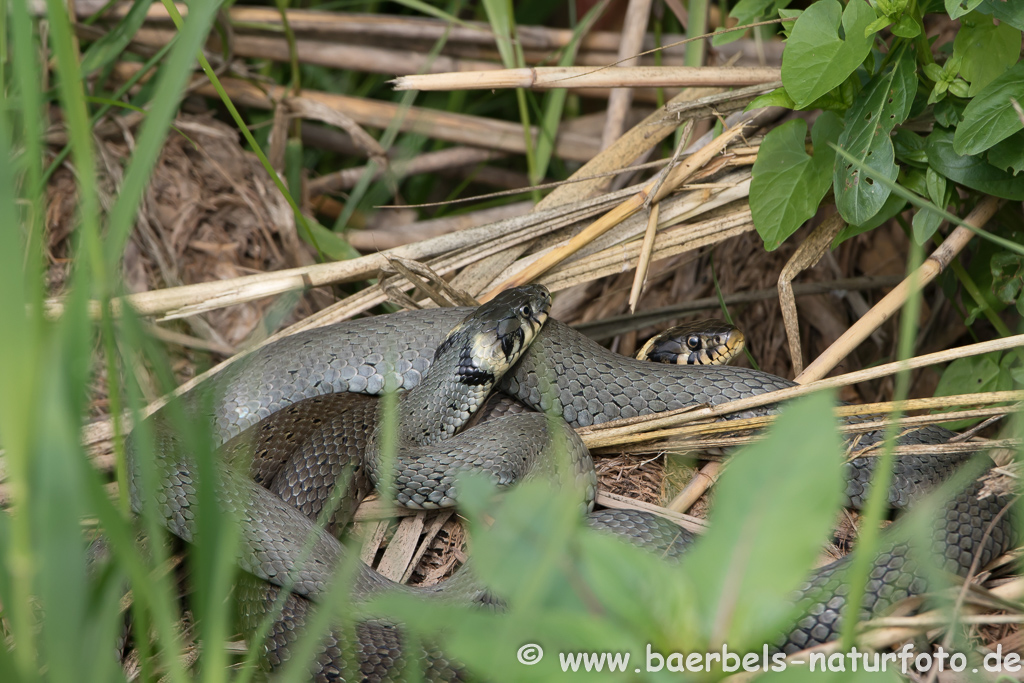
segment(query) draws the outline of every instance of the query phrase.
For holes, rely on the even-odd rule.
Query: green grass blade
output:
[[[147,12],[153,0],[136,0],[124,18],[106,34],[92,43],[83,56],[81,69],[87,76],[97,70],[104,68],[120,57],[146,19]]]
[[[545,177],[555,148],[555,142],[569,90],[557,88],[545,93],[543,100],[539,133],[536,147],[534,164],[531,168],[530,182],[535,185],[541,183]],[[559,66],[568,66],[574,64],[582,38],[603,14],[611,0],[602,0],[588,11],[579,24],[575,27],[571,38],[558,62]]]
[[[124,175],[124,180],[116,201],[110,212],[106,256],[109,261],[116,262],[120,257],[135,220],[139,204],[165,140],[168,127],[174,119],[183,90],[191,75],[192,62],[208,33],[219,5],[215,3],[196,3],[190,10],[188,20],[180,30],[176,41],[160,70],[148,114],[137,137],[135,149]]]

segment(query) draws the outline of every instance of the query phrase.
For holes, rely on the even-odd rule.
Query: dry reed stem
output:
[[[444,254],[467,249],[480,253],[491,253],[602,211],[609,204],[629,195],[632,190],[628,189],[607,196],[541,212],[536,212],[476,228],[456,232],[354,259],[312,265],[234,278],[137,293],[112,301],[115,314],[125,302],[141,315],[157,315],[180,316],[183,311],[200,311],[240,303],[295,290],[353,281],[372,277],[387,264],[387,255],[420,261]],[[47,315],[58,316],[63,310],[59,300],[52,299],[47,302]],[[98,316],[98,308],[94,303],[92,312]]]
[[[617,65],[623,67],[636,67],[639,63],[638,53],[642,51],[643,38],[650,16],[652,0],[629,0],[625,14],[622,30],[622,37],[617,56]],[[622,135],[625,125],[625,120],[633,98],[633,88],[616,88],[610,92],[606,113],[606,118],[601,141],[601,150],[606,149]]]
[[[407,49],[406,45],[382,47],[331,40],[324,40],[296,37],[295,50],[299,62],[328,68],[388,75],[422,73],[470,72],[503,69],[496,52],[482,58],[461,58],[455,55],[430,55],[430,44],[423,43],[419,49]],[[233,56],[241,58],[266,59],[287,64],[291,58],[287,39],[282,35],[252,35],[236,31],[231,38],[230,46]],[[152,48],[161,47],[177,34],[173,29],[143,27],[134,35],[131,45]],[[599,53],[587,53],[577,62],[582,65],[602,66],[615,62],[615,54]],[[609,97],[613,90],[598,88],[577,89],[580,96],[603,99]],[[634,89],[634,97],[645,102],[657,102],[657,92],[653,89]],[[527,63],[538,63],[549,60],[550,55],[535,51],[527,54]],[[222,42],[217,35],[212,35],[207,43],[208,50],[217,51],[223,49]],[[681,58],[662,59],[665,65],[682,65]],[[76,24],[76,29],[81,35],[86,32],[83,24]],[[88,27],[92,33],[88,37],[95,36],[95,28]]]
[[[778,279],[779,300],[795,375],[800,375],[803,369],[803,363],[798,316],[792,282],[799,273],[816,265],[827,250],[835,237],[846,224],[838,213],[834,213],[817,226],[801,244],[783,268]]]
[[[308,90],[304,90],[301,96],[342,112],[360,125],[385,129],[397,122],[398,129],[456,143],[520,154],[526,151],[523,129],[520,124],[464,114],[460,114],[369,99]],[[272,109],[291,94],[286,86],[268,85],[263,89],[244,80],[225,78],[220,81],[234,104],[267,109]],[[587,161],[598,152],[598,141],[594,138],[569,131],[561,131],[556,138],[555,153],[562,158],[577,161]],[[194,92],[212,98],[220,98],[215,89],[200,75],[193,80]],[[120,78],[126,79],[141,67],[137,64],[119,63],[114,70]],[[540,133],[534,127],[532,135],[536,136]]]
[[[568,179],[573,183],[555,189],[538,203],[538,209],[544,209],[594,196],[612,181],[603,174],[625,169],[671,134],[680,124],[679,118],[668,112],[668,107],[674,104],[682,105],[721,95],[722,89],[688,89],[671,100],[663,107],[646,118],[585,164]]]
[[[664,182],[657,176],[646,184],[637,192],[579,233],[562,246],[552,251],[545,258],[540,259],[480,297],[482,302],[487,302],[503,290],[531,282],[630,216],[641,208],[651,192],[659,183],[663,182],[654,199],[659,201],[725,148],[727,144],[742,133],[746,122],[741,122],[724,132],[673,169],[667,171]]]
[[[699,223],[683,225],[672,230],[665,230],[656,237],[651,261],[656,261],[723,242],[728,239],[753,230],[753,224],[748,210],[743,210]],[[639,256],[641,242],[633,241],[620,247],[614,246],[558,268],[537,280],[553,291],[557,291],[601,277],[619,273],[630,268]]]
[[[648,512],[669,520],[683,528],[696,533],[703,533],[708,527],[706,520],[692,516],[669,510],[666,508],[605,491],[598,491],[595,503],[611,509],[630,509]]]
[[[646,228],[637,263],[636,270],[629,297],[628,304],[631,313],[635,312],[636,306],[642,293],[643,288],[646,282],[647,274],[653,251],[657,229],[660,203],[657,203],[650,207]]]
[[[799,383],[812,381],[822,378],[874,331],[899,310],[913,293],[920,290],[945,269],[955,256],[967,245],[975,233],[959,225],[924,262],[916,271],[906,278],[855,323],[799,375],[794,380]],[[991,196],[985,196],[963,221],[968,224],[979,228],[984,226],[1003,201]]]
[[[433,43],[442,38],[453,44],[496,46],[489,24],[484,22],[462,21],[456,25],[436,18],[296,9],[288,9],[286,13],[290,27],[296,34],[316,36],[323,38],[375,37],[405,42],[418,41]],[[517,41],[524,50],[550,51],[565,47],[574,39],[572,30],[523,25],[516,26]],[[233,6],[224,10],[228,18],[238,29],[262,25],[276,34],[282,30],[281,14],[276,8]],[[619,32],[593,31],[583,36],[580,46],[581,50],[615,53],[621,40]],[[79,19],[86,19],[106,6],[105,0],[77,0],[73,7]],[[172,23],[163,5],[152,5],[147,12],[147,22],[166,25]],[[130,5],[116,4],[104,15],[107,20],[122,19],[126,14]],[[679,34],[664,34],[661,43],[678,42],[686,37]],[[655,48],[655,36],[649,33],[645,37],[644,50]],[[183,18],[188,14],[187,4],[175,3]]]
[[[646,66],[626,67],[619,66],[599,68],[576,66],[572,67],[532,67],[512,69],[401,76],[391,81],[395,90],[444,91],[513,88],[545,89],[550,88],[565,88],[682,87],[738,87],[756,85],[777,81],[780,77],[780,69],[773,67],[650,67]]]
[[[465,213],[420,221],[388,229],[369,229],[348,231],[345,236],[350,245],[361,251],[367,252],[388,250],[404,245],[450,233],[482,226],[510,218],[525,215],[533,206],[533,201],[523,201]]]
[[[762,432],[776,420],[775,414],[727,421],[703,422],[673,429],[671,436],[666,437],[657,432],[648,433],[628,444],[629,452],[643,453],[668,450],[688,452],[748,445],[763,440],[767,436]],[[896,419],[886,416],[880,419],[840,425],[839,432],[845,435],[867,434],[894,425],[902,429],[938,425],[955,420],[1003,417],[1019,409],[1019,403],[1011,406],[990,407],[905,417]],[[987,441],[959,441],[943,444],[906,444],[895,447],[896,455],[913,454],[974,452],[1017,447],[1021,439],[1004,439]],[[850,450],[850,458],[874,456],[882,447],[881,441],[870,445]],[[619,444],[594,449],[595,454],[609,453],[622,454],[628,445]],[[694,489],[696,498],[705,491],[698,485]],[[720,462],[722,457],[710,456],[710,462]],[[837,419],[844,415],[836,409]]]
[[[724,467],[724,463],[717,461],[710,461],[704,465],[666,507],[674,512],[685,513],[711,486],[716,483]]]
[[[432,173],[457,167],[472,166],[507,157],[506,153],[492,150],[469,147],[453,147],[441,150],[422,154],[406,160],[391,163],[388,171],[377,165],[373,178],[381,178],[386,171],[399,178],[426,173]],[[350,189],[356,185],[365,173],[369,172],[369,165],[341,170],[312,180],[308,184],[309,193],[313,196]]]
[[[640,433],[661,430],[663,435],[668,436],[673,433],[669,428],[699,419],[710,418],[781,402],[812,393],[822,389],[848,385],[891,375],[903,370],[909,370],[970,356],[1024,346],[1024,335],[1016,335],[1011,337],[977,343],[866,369],[724,403],[710,407],[687,408],[672,412],[614,421],[580,430],[581,436],[589,448],[608,446],[636,441],[635,436]]]

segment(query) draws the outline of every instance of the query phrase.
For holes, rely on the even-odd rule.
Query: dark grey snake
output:
[[[454,503],[454,472],[482,466],[497,484],[508,485],[529,476],[556,477],[580,496],[584,508],[592,507],[596,480],[589,454],[571,428],[702,404],[717,404],[793,385],[785,379],[754,370],[724,366],[660,365],[616,355],[553,319],[537,332],[546,317],[549,296],[544,288],[531,286],[503,294],[476,315],[491,331],[484,342],[472,332],[451,332],[473,309],[433,309],[358,320],[303,332],[269,345],[223,373],[214,383],[211,404],[187,395],[189,409],[212,405],[215,435],[230,458],[251,456],[255,482],[224,465],[217,502],[240,521],[242,544],[238,565],[254,577],[239,587],[246,629],[254,629],[287,585],[283,612],[266,641],[265,661],[273,668],[287,659],[313,604],[321,597],[347,552],[329,531],[344,526],[372,480],[387,479],[375,455],[364,461],[357,453],[378,450],[376,400],[362,396],[402,389],[398,413],[403,443],[393,468],[395,500],[414,508],[434,508]],[[427,679],[459,678],[459,668],[431,649],[413,656],[403,649],[401,632],[391,623],[369,621],[355,625],[355,633],[332,631],[324,640],[311,667],[315,680],[381,680],[398,674],[410,659],[418,661]],[[964,576],[977,555],[983,565],[1012,547],[1017,536],[1005,495],[980,496],[977,482],[949,502],[935,525],[933,543],[947,570]],[[168,421],[157,414],[154,464],[160,481],[154,499],[168,529],[188,542],[195,534],[196,468]],[[816,571],[798,601],[804,617],[776,645],[789,652],[836,639],[846,598],[845,560]],[[927,589],[904,543],[886,542],[871,572],[861,613],[875,614],[897,601]],[[888,498],[893,507],[903,507],[953,474],[970,456],[944,453],[898,457]],[[676,555],[692,538],[664,520],[643,513],[606,511],[590,516],[592,524],[610,529],[640,545],[654,545]],[[397,585],[356,561],[353,595],[360,599],[384,590],[410,591],[443,599],[488,601],[465,571],[429,590]],[[535,411],[561,415],[565,423],[532,412],[443,440],[464,423],[492,384]],[[847,498],[852,507],[864,503],[875,459],[867,456],[846,464]],[[901,437],[901,443],[942,443],[953,433],[927,427]],[[327,530],[310,521],[323,513],[338,478],[349,484],[336,511],[327,511]],[[547,455],[550,440],[558,438],[570,458],[555,464]],[[138,465],[130,468],[134,508],[142,506]],[[479,358],[512,366],[502,378]],[[437,351],[438,366],[427,375]]]

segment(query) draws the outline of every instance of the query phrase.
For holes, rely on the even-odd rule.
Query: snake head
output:
[[[547,319],[551,303],[549,292],[545,286],[533,284],[506,290],[477,309],[452,331],[436,352],[435,361],[456,345],[462,349],[459,365],[460,382],[471,385],[492,383],[514,365],[533,341]]]
[[[637,355],[639,359],[663,363],[683,365],[717,365],[729,363],[742,349],[745,343],[745,337],[739,329],[730,324],[717,320],[706,319],[695,321],[671,328],[649,340]]]

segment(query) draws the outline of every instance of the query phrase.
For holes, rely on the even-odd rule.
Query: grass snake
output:
[[[454,504],[454,471],[482,466],[498,484],[509,484],[529,476],[559,476],[574,487],[584,509],[591,509],[597,482],[589,454],[571,428],[702,404],[713,405],[794,385],[788,380],[751,369],[713,365],[665,365],[631,359],[609,351],[556,320],[545,321],[549,302],[547,290],[535,285],[504,293],[478,312],[471,332],[451,332],[475,311],[467,308],[429,309],[356,320],[301,332],[258,350],[224,372],[207,389],[185,396],[185,405],[198,417],[211,405],[215,440],[224,445],[225,462],[251,457],[250,479],[223,463],[217,502],[239,520],[242,540],[237,562],[251,577],[238,585],[244,625],[253,630],[286,585],[285,608],[266,640],[265,660],[272,668],[287,659],[313,604],[323,593],[347,552],[331,533],[343,527],[372,483],[384,477],[375,454],[379,446],[377,394],[401,389],[398,412],[402,445],[395,467],[395,498],[406,506],[428,509]],[[933,529],[933,546],[945,570],[964,576],[977,555],[982,565],[1014,546],[1017,533],[1012,515],[1001,515],[1007,496],[980,494],[980,484],[972,483],[943,507]],[[311,670],[315,680],[383,680],[400,672],[407,661],[399,628],[385,621],[356,624],[354,633],[331,632],[321,644]],[[190,543],[195,535],[196,467],[170,421],[157,413],[153,461],[160,481],[153,496],[167,529]],[[847,592],[845,559],[816,571],[796,599],[803,617],[774,644],[786,653],[836,639]],[[928,588],[905,543],[885,540],[871,572],[861,613],[866,616]],[[952,475],[970,455],[939,453],[898,456],[888,497],[892,507],[904,507]],[[656,545],[674,556],[693,540],[689,534],[652,515],[626,511],[592,513],[591,524],[609,529],[639,545]],[[383,590],[408,591],[440,599],[485,602],[489,600],[465,571],[430,589],[399,586],[357,561],[352,595],[359,600]],[[449,438],[481,403],[492,386],[537,412],[512,416]],[[867,456],[845,463],[847,503],[857,508],[865,501],[875,459]],[[428,649],[418,656],[427,679],[457,679],[464,673],[441,653]],[[901,436],[900,443],[944,443],[954,434],[931,426]],[[322,513],[339,476],[349,485],[324,529],[310,521]],[[130,457],[132,502],[138,511],[145,488]],[[564,443],[569,461],[553,464],[546,454],[553,437]],[[775,412],[768,407],[742,413],[739,417]],[[882,438],[869,433],[861,444]]]

